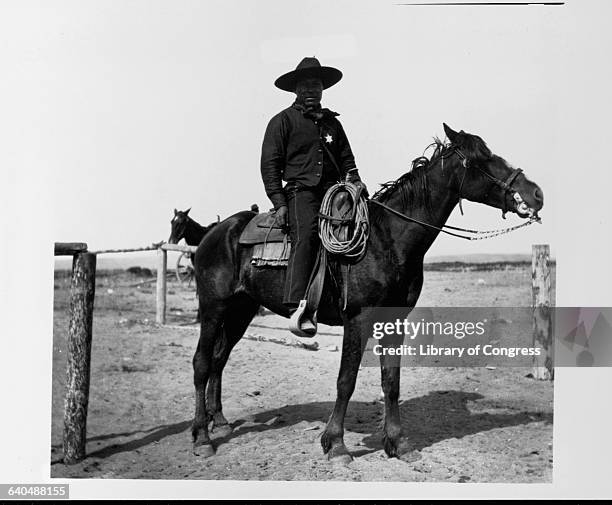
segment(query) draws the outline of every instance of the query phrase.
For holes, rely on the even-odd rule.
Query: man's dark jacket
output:
[[[356,167],[354,158],[346,134],[337,118],[338,114],[327,109],[320,109],[316,115],[306,111],[298,104],[294,104],[272,118],[267,127],[263,141],[261,163],[261,172],[266,192],[276,209],[287,204],[282,185],[283,179],[289,186],[304,187],[314,187],[323,183],[342,180],[348,171]],[[335,163],[330,159],[330,155],[334,157]]]

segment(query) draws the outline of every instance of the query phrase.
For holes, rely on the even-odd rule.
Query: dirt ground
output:
[[[413,463],[387,458],[382,448],[380,429],[384,405],[379,401],[380,373],[376,368],[362,368],[348,411],[345,426],[345,443],[356,459],[348,466],[332,465],[321,452],[320,437],[333,406],[341,345],[340,328],[322,327],[317,338],[318,350],[301,349],[286,329],[286,320],[269,313],[257,317],[230,357],[224,376],[224,413],[235,430],[225,438],[213,437],[218,455],[204,460],[191,453],[190,427],[194,406],[191,359],[199,336],[197,325],[181,325],[195,316],[196,301],[193,288],[169,282],[167,327],[155,326],[155,284],[150,279],[122,272],[98,272],[94,316],[91,383],[88,423],[87,459],[71,467],[61,463],[69,278],[66,272],[57,271],[55,281],[53,359],[51,477],[79,478],[287,480],[499,482],[552,482],[553,383],[526,378],[527,368],[403,368],[400,405],[403,427],[423,458]],[[529,305],[531,276],[527,266],[485,271],[426,271],[420,306]]]

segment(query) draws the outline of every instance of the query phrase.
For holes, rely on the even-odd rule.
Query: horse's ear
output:
[[[178,213],[177,209],[175,207],[174,209],[174,215],[176,216]]]
[[[452,143],[459,143],[461,137],[460,133],[458,133],[451,128],[445,123],[443,123],[444,130],[446,135],[451,142]]]
[[[188,215],[191,209],[191,207],[183,212],[185,213],[183,214]]]

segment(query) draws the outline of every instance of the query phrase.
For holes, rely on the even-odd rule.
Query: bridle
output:
[[[484,170],[476,164],[476,168],[496,185],[504,191],[504,208],[502,211],[502,216],[505,220],[505,214],[508,212],[507,205],[506,193],[510,192],[518,208],[523,208],[529,216],[529,220],[519,225],[502,229],[490,230],[474,230],[446,225],[440,227],[427,223],[406,215],[374,199],[368,201],[385,209],[395,215],[404,219],[436,230],[449,235],[468,240],[481,240],[491,238],[511,232],[534,223],[535,222],[541,223],[541,219],[537,216],[537,212],[533,211],[524,201],[519,192],[515,190],[512,186],[519,174],[523,173],[521,168],[514,168],[508,178],[504,181],[495,177]],[[444,159],[449,157],[456,153],[461,160],[464,170],[459,189],[459,195],[461,195],[461,191],[468,167],[469,160],[459,148],[454,147],[449,152],[441,156],[442,170],[443,168]],[[448,231],[449,230],[459,231],[475,235],[473,236],[468,236]]]
[[[518,206],[524,205],[528,211],[530,219],[535,214],[526,204],[518,191],[517,191],[511,186],[516,179],[523,171],[521,168],[513,168],[510,174],[505,181],[497,178],[483,169],[478,165],[474,166],[484,175],[496,185],[504,191],[504,207],[502,211],[502,218],[505,219],[505,215],[508,211],[507,202],[505,195],[508,192],[512,193],[512,197]],[[462,161],[462,165],[464,169],[463,175],[459,189],[460,194],[468,167],[469,161],[467,157],[456,146],[450,153],[456,153]]]

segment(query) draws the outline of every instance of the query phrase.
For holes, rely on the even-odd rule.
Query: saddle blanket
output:
[[[291,248],[291,244],[288,240],[284,242],[273,242],[254,244],[252,253],[251,264],[256,267],[287,267]]]

